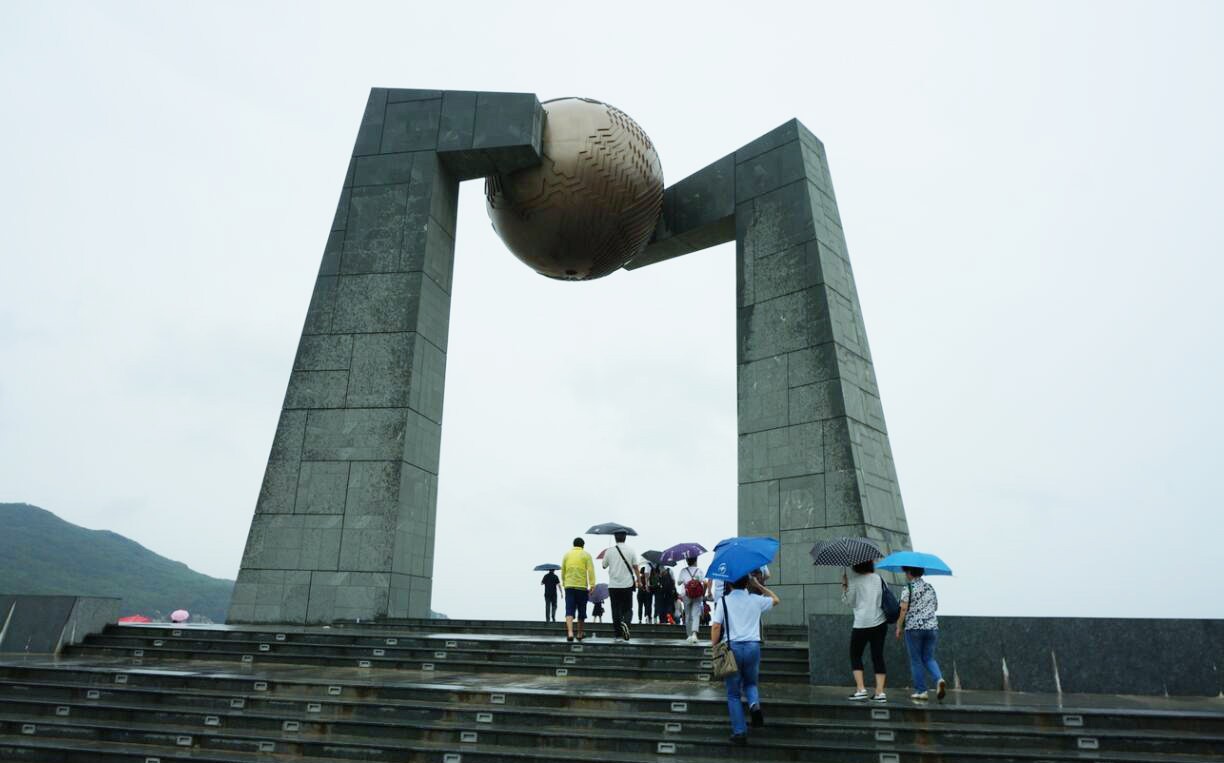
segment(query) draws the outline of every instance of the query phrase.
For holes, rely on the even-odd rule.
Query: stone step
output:
[[[360,622],[341,620],[332,624],[333,628],[393,628],[405,630],[419,630],[431,632],[493,632],[510,635],[522,633],[554,632],[565,627],[562,617],[558,623],[547,623],[543,621],[516,621],[389,619]],[[767,640],[772,639],[808,642],[808,631],[805,625],[770,623],[767,614],[761,624]],[[631,632],[654,638],[684,638],[687,634],[683,626],[650,624],[631,622]],[[606,617],[603,623],[594,623],[588,619],[587,628],[602,629],[611,634],[611,622]],[[702,626],[699,630],[699,636],[705,640],[709,639],[709,626]]]
[[[301,703],[366,702],[395,707],[399,703],[440,705],[454,702],[463,707],[496,706],[504,710],[517,709],[542,714],[595,712],[614,718],[641,717],[726,721],[726,707],[721,685],[644,682],[604,679],[519,679],[503,676],[475,676],[451,673],[336,669],[323,676],[313,669],[263,666],[246,673],[235,673],[230,666],[214,663],[169,662],[164,664],[90,664],[53,661],[0,664],[0,679],[9,697],[44,687],[50,691],[71,691],[74,699],[98,700],[132,691],[249,699],[299,711]],[[1219,701],[1207,701],[1207,709],[1168,709],[1079,706],[1065,699],[1062,707],[1024,706],[1020,697],[1008,698],[1008,704],[974,704],[973,693],[951,692],[946,703],[914,703],[898,697],[883,707],[845,701],[842,691],[809,687],[764,686],[771,723],[870,722],[875,725],[948,723],[1063,729],[1085,736],[1108,731],[1170,730],[1187,735],[1224,735],[1224,708]]]
[[[310,645],[271,642],[203,641],[180,639],[158,645],[156,639],[147,644],[142,641],[102,636],[90,638],[82,647],[72,649],[69,654],[85,654],[103,649],[133,657],[173,656],[178,654],[217,655],[216,659],[234,659],[233,655],[277,656],[283,661],[295,661],[301,664],[343,661],[353,665],[357,661],[376,658],[394,660],[402,664],[436,663],[440,661],[467,663],[512,663],[562,667],[593,663],[608,668],[621,668],[633,672],[644,669],[666,670],[691,674],[710,671],[711,655],[707,649],[691,647],[682,652],[652,654],[650,650],[624,651],[615,645],[585,644],[581,652],[567,649],[564,644],[553,645],[548,649],[527,649],[506,645],[499,649],[440,648],[441,644],[428,648]],[[762,663],[763,674],[806,682],[808,665],[805,657],[771,655]]]
[[[361,656],[330,655],[324,652],[300,652],[291,650],[247,652],[221,648],[193,649],[176,647],[169,645],[135,650],[85,644],[65,649],[65,655],[72,657],[135,657],[140,659],[225,660],[247,665],[276,663],[285,664],[432,671],[443,665],[449,670],[463,670],[475,673],[506,673],[523,675],[578,676],[599,676],[612,678],[663,679],[687,681],[710,681],[709,667],[696,658],[669,665],[664,661],[641,659],[639,665],[619,665],[585,656],[555,657],[548,655],[507,655],[505,659],[491,659],[492,655],[484,654],[477,658],[458,659],[432,657],[426,660],[401,658],[392,654]],[[804,663],[801,669],[761,667],[762,680],[806,684],[809,678]]]
[[[588,732],[636,735],[649,741],[658,738],[674,742],[717,742],[727,731],[727,719],[701,718],[677,721],[673,715],[642,713],[611,719],[603,712],[567,710],[563,713],[543,713],[536,709],[454,703],[399,702],[392,704],[356,701],[285,702],[247,695],[236,709],[232,696],[110,690],[86,700],[87,691],[39,693],[37,686],[15,692],[0,684],[0,718],[18,719],[50,716],[113,725],[153,716],[158,723],[211,732],[219,730],[277,736],[287,720],[299,723],[299,735],[349,736],[367,739],[415,731],[435,740],[457,728],[460,742],[465,732],[534,733],[534,729],[580,729]],[[949,748],[979,744],[983,738],[1010,748],[1074,751],[1083,749],[1081,739],[1094,739],[1094,749],[1106,752],[1176,752],[1180,754],[1209,754],[1224,747],[1224,735],[1188,736],[1180,730],[1095,730],[1089,738],[1075,729],[940,722],[894,722],[883,728],[879,722],[866,720],[774,719],[770,716],[768,742],[879,743],[882,737],[898,745],[936,744]],[[521,736],[504,744],[529,743],[529,738]]]
[[[160,633],[120,627],[110,627],[101,634],[88,636],[85,644],[136,647],[159,647],[184,643],[241,645],[248,650],[265,651],[286,647],[364,649],[368,655],[370,649],[399,650],[418,649],[432,652],[439,650],[482,652],[565,653],[577,654],[594,650],[608,655],[654,657],[698,657],[709,654],[710,645],[708,641],[691,644],[681,640],[653,639],[634,639],[629,641],[592,636],[581,642],[568,642],[562,637],[519,636],[503,637],[453,634],[437,635],[358,635],[330,632],[323,635],[276,632],[221,632],[204,629],[181,629]],[[786,643],[764,645],[761,652],[769,660],[790,660],[806,665],[808,656],[807,646]]]
[[[723,739],[675,740],[653,737],[648,740],[603,730],[591,735],[569,729],[534,730],[526,740],[511,731],[477,731],[456,743],[452,738],[389,738],[375,743],[366,738],[291,738],[298,732],[286,731],[274,738],[168,726],[149,727],[131,722],[121,727],[106,724],[68,723],[58,718],[16,719],[0,719],[0,759],[89,760],[98,758],[70,757],[65,752],[116,752],[123,759],[161,762],[159,757],[217,761],[242,761],[275,758],[288,759],[434,761],[460,763],[501,760],[705,761],[713,756],[763,762],[832,759],[849,763],[920,761],[1083,761],[1086,753],[1006,748],[987,738],[988,747],[942,748],[936,745],[872,744],[868,745],[832,744],[816,741],[793,744],[770,742],[766,737],[767,729],[757,731],[746,750],[729,746]],[[1110,752],[1107,759],[1119,763],[1205,763],[1220,759],[1216,755]],[[30,751],[59,751],[60,757],[32,757]]]

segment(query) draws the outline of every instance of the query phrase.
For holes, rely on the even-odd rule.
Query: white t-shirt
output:
[[[717,623],[727,628],[727,639],[732,642],[760,642],[760,619],[762,614],[772,608],[773,604],[771,597],[751,594],[741,588],[732,591],[724,597],[718,599],[711,618],[711,623]],[[724,624],[729,614],[730,626]],[[725,603],[727,612],[722,611]]]
[[[642,566],[642,561],[635,550],[623,543],[619,543],[605,551],[602,567],[608,570],[609,588],[628,588],[633,587],[635,578],[634,570]]]
[[[686,567],[681,569],[677,575],[676,587],[679,594],[686,601],[690,600],[685,591],[685,585],[691,578],[700,581],[704,581],[704,576],[702,571],[698,566]]]
[[[882,608],[882,578],[875,573],[861,574],[850,572],[848,576],[848,586],[842,597],[842,602],[853,608],[854,612],[853,628],[868,628],[875,627],[886,621]]]

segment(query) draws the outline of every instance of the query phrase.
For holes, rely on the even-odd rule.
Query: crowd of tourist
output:
[[[602,565],[608,574],[607,592],[614,637],[629,641],[635,601],[638,622],[684,626],[688,643],[697,644],[700,625],[710,623],[710,646],[716,646],[725,640],[734,660],[733,670],[725,679],[733,744],[746,744],[749,715],[753,727],[765,726],[759,691],[762,615],[783,602],[765,584],[770,572],[764,566],[734,581],[710,580],[698,565],[696,556],[688,556],[675,574],[667,565],[650,563],[626,542],[626,532],[614,533],[615,544],[602,554]],[[855,688],[848,700],[887,703],[885,645],[890,625],[895,639],[904,639],[910,660],[913,683],[912,701],[926,701],[929,697],[928,681],[940,701],[948,688],[934,655],[938,636],[938,598],[922,567],[902,566],[907,582],[898,602],[871,561],[863,561],[841,575],[842,601],[853,613],[849,645],[849,661]],[[563,591],[567,641],[581,641],[589,636],[584,631],[588,601],[597,588],[595,564],[580,536],[563,558],[559,577],[551,572],[544,576],[546,620],[555,621],[559,589]],[[874,676],[873,691],[866,688],[864,654],[869,648]],[[597,612],[602,613],[602,597]]]

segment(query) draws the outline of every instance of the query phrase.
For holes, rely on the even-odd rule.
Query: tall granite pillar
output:
[[[908,531],[858,299],[822,143],[794,119],[666,190],[663,219],[648,250],[626,267],[635,268],[736,239],[739,472],[738,533],[774,536],[783,543],[769,583],[786,602],[770,620],[803,624],[808,614],[846,611],[840,601],[839,569],[814,567],[808,552],[817,540],[844,535],[871,537],[886,549],[909,548]]]
[[[438,468],[458,188],[459,181],[538,164],[543,112],[534,94],[373,89],[366,108],[314,288],[227,619],[236,623],[322,623],[345,618],[426,617],[430,608]]]

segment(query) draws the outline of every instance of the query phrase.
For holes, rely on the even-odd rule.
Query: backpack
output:
[[[704,594],[705,588],[702,582],[693,576],[693,573],[690,572],[690,577],[684,584],[684,595],[691,600],[699,600],[704,598]]]
[[[880,577],[882,589],[881,608],[885,616],[886,623],[893,624],[897,622],[900,616],[900,604],[891,590],[887,585],[882,577]]]

